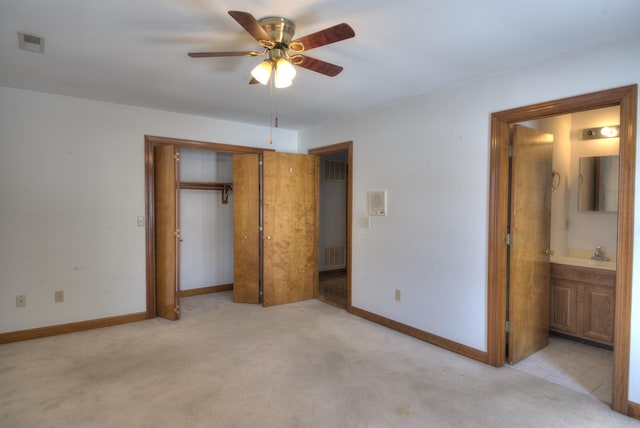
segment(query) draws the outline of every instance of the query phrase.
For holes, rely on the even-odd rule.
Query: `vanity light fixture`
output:
[[[582,133],[582,139],[585,140],[593,139],[612,138],[619,136],[619,125],[613,125],[601,127],[584,129]]]

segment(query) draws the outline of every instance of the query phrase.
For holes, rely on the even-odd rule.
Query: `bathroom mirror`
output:
[[[583,157],[579,159],[579,171],[578,184],[579,188],[578,197],[578,211],[597,211],[616,212],[618,205],[618,155],[613,156]]]

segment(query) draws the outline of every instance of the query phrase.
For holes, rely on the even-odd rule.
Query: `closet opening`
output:
[[[233,206],[232,159],[234,154],[252,153],[257,154],[273,150],[257,148],[146,135],[145,140],[146,269],[147,318],[162,317],[176,321],[180,316],[180,297],[229,290],[233,289]]]

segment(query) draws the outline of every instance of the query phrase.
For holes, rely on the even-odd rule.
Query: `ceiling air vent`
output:
[[[43,53],[44,49],[44,37],[18,32],[19,44],[20,49],[26,50],[34,52]]]

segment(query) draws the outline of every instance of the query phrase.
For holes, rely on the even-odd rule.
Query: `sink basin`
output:
[[[609,270],[616,270],[616,261],[609,261],[595,260],[588,258],[579,257],[571,256],[552,256],[550,262],[555,263],[569,265],[586,267],[599,268]]]

